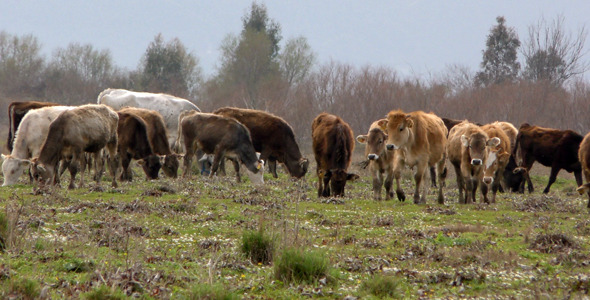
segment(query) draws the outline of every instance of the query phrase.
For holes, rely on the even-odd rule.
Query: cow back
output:
[[[314,154],[318,163],[318,167],[325,170],[336,169],[340,169],[347,170],[350,164],[354,145],[353,132],[349,125],[340,118],[326,113],[323,113],[314,119],[312,126],[312,138]]]
[[[27,113],[27,112],[31,110],[49,106],[57,106],[61,104],[49,102],[29,101],[16,101],[10,103],[8,107],[9,127],[8,137],[7,142],[7,147],[9,151],[12,151],[16,132],[22,120]]]
[[[160,113],[154,110],[132,107],[126,107],[118,111],[124,113],[130,113],[135,115],[141,118],[145,122],[148,138],[153,149],[154,153],[161,155],[168,155],[172,153],[167,137],[167,131],[165,123],[163,118]]]

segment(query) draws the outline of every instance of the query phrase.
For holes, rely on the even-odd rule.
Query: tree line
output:
[[[42,56],[40,42],[32,35],[17,36],[0,31],[0,107],[4,112],[11,101],[38,100],[74,105],[95,102],[98,93],[107,88],[122,88],[140,91],[168,93],[191,100],[204,111],[211,111],[222,106],[234,106],[266,110],[285,118],[293,127],[300,142],[310,144],[310,124],[315,116],[324,111],[339,115],[351,125],[356,134],[364,133],[372,121],[383,117],[392,109],[432,111],[441,116],[484,123],[499,120],[513,122],[517,127],[523,122],[549,127],[575,130],[583,134],[590,130],[590,86],[581,75],[589,69],[589,62],[584,60],[586,32],[584,26],[575,33],[566,32],[562,15],[551,21],[541,20],[529,27],[527,39],[521,42],[516,31],[508,26],[504,17],[498,16],[488,35],[479,71],[474,72],[460,65],[452,65],[442,72],[426,78],[401,76],[392,68],[381,66],[354,66],[333,61],[319,65],[312,48],[302,36],[283,41],[280,24],[269,17],[265,5],[254,2],[242,19],[242,31],[238,34],[228,34],[220,44],[221,55],[217,73],[207,78],[203,77],[198,57],[189,51],[177,37],[167,40],[160,34],[149,44],[136,69],[131,71],[117,67],[109,50],[98,50],[91,45],[74,43],[55,50],[49,60]],[[518,53],[522,54],[524,61],[520,62]]]

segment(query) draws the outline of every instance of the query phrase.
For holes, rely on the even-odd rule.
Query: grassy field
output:
[[[254,188],[246,181],[237,185],[233,176],[215,178],[165,179],[147,182],[137,168],[134,182],[121,184],[118,189],[111,189],[104,180],[100,189],[91,184],[77,190],[55,189],[49,194],[32,194],[32,185],[24,184],[0,189],[1,208],[0,229],[3,251],[0,257],[0,297],[17,299],[54,298],[116,299],[130,297],[149,299],[273,299],[306,298],[367,299],[390,298],[588,298],[590,259],[590,221],[586,207],[587,198],[576,193],[573,178],[560,177],[547,196],[540,193],[548,180],[542,171],[533,177],[536,189],[534,194],[499,194],[496,204],[458,205],[454,178],[447,181],[445,206],[436,204],[435,189],[431,189],[427,205],[416,205],[411,202],[371,200],[371,180],[363,170],[361,180],[348,184],[345,198],[317,199],[315,165],[303,180],[293,182],[283,172],[278,180],[265,173],[266,185]],[[263,245],[268,257],[259,261],[245,254],[244,243],[257,234],[267,242]],[[322,265],[321,269],[307,277],[284,277],[286,270],[297,265],[298,255],[304,256],[301,267]],[[404,179],[404,188],[410,199],[413,185],[409,170]]]

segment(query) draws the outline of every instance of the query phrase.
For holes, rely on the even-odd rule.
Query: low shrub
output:
[[[81,299],[94,300],[110,300],[127,299],[127,296],[120,289],[116,288],[111,288],[105,285],[102,285],[92,290],[81,295]]]
[[[391,276],[385,276],[377,274],[362,282],[360,286],[360,290],[364,295],[369,294],[381,298],[389,297],[394,298],[401,298],[398,289],[399,285],[399,281]]]
[[[242,239],[241,251],[254,263],[270,264],[272,262],[274,249],[274,240],[262,231],[248,231],[243,234]]]
[[[317,280],[324,278],[331,277],[329,272],[330,266],[329,260],[324,253],[313,251],[305,251],[301,249],[289,248],[284,250],[276,262],[274,270],[276,278],[284,282],[302,282],[313,283]]]
[[[187,299],[220,300],[227,300],[240,299],[237,295],[229,290],[224,286],[220,284],[199,284],[194,286],[193,286],[186,298]]]

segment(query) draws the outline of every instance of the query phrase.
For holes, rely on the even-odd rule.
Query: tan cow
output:
[[[481,127],[483,131],[487,134],[490,139],[499,138],[496,141],[486,147],[487,153],[487,159],[484,166],[484,172],[483,183],[492,189],[491,203],[495,203],[496,194],[503,181],[504,171],[510,159],[511,143],[510,138],[506,133],[504,127],[511,131],[509,132],[512,134],[510,127],[511,124],[504,122],[493,122],[495,123],[488,124]]]
[[[582,167],[582,171],[586,180],[586,183],[579,186],[576,190],[581,194],[587,193],[589,199],[588,202],[587,207],[590,208],[590,133],[587,133],[583,139],[580,145],[578,153],[578,158],[580,162]]]
[[[428,166],[432,167],[436,165],[437,169],[439,185],[438,198],[438,202],[444,204],[444,197],[442,192],[442,188],[444,180],[445,154],[445,146],[447,142],[447,130],[441,118],[431,113],[427,113],[420,111],[405,113],[399,110],[389,112],[387,119],[388,120],[387,129],[388,136],[387,147],[388,151],[395,150],[394,167],[394,176],[398,179],[401,175],[401,171],[406,164],[409,168],[417,167],[414,177],[416,184],[414,195],[414,203],[426,202],[426,192],[425,190],[420,197],[420,186]],[[405,196],[399,185],[396,191],[398,199],[404,200]]]
[[[392,188],[393,182],[393,165],[394,151],[387,151],[385,146],[387,141],[387,136],[386,132],[387,128],[387,119],[382,119],[374,122],[372,124],[367,135],[361,135],[357,136],[357,141],[362,144],[366,144],[365,149],[365,155],[369,162],[369,170],[371,174],[373,183],[373,193],[374,199],[379,200],[381,199],[381,187],[384,186],[386,193],[386,200],[393,198],[393,192]],[[385,182],[383,177],[385,173]],[[399,187],[399,179],[397,182]]]

